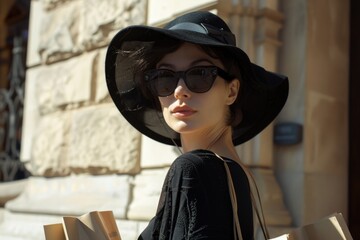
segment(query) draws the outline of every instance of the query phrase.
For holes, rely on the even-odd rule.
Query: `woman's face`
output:
[[[236,79],[232,80],[230,83],[218,76],[215,81],[210,90],[204,93],[196,93],[189,90],[185,84],[184,80],[180,78],[173,94],[166,97],[158,97],[162,108],[163,115],[167,124],[175,131],[181,134],[202,134],[205,136],[208,131],[212,131],[226,126],[229,115],[229,107],[236,99],[239,89],[240,82]],[[159,69],[166,69],[174,71],[184,71],[196,66],[216,66],[225,69],[220,60],[210,57],[207,53],[203,51],[201,47],[190,43],[184,43],[175,51],[166,55],[160,60],[156,66]]]

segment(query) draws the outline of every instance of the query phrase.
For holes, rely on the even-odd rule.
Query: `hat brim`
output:
[[[247,141],[255,136],[271,123],[279,113],[285,104],[288,94],[288,81],[287,77],[267,71],[255,64],[251,63],[246,53],[239,48],[218,41],[200,33],[184,30],[171,30],[145,26],[132,26],[122,30],[116,34],[110,43],[106,55],[105,66],[106,80],[110,95],[118,109],[128,122],[139,131],[145,135],[159,142],[170,145],[176,145],[181,146],[180,135],[168,127],[163,118],[162,113],[151,107],[143,106],[131,109],[127,108],[126,101],[119,93],[125,92],[129,92],[135,85],[133,77],[135,73],[131,73],[125,83],[116,78],[118,72],[122,73],[129,70],[123,66],[125,61],[120,64],[118,58],[118,53],[124,42],[137,42],[150,43],[160,39],[164,39],[169,38],[200,45],[204,45],[223,48],[225,52],[230,50],[238,61],[243,80],[241,87],[245,88],[246,97],[242,100],[242,110],[243,119],[238,125],[233,127],[233,141],[234,145],[238,145]],[[133,96],[135,102],[138,96]]]

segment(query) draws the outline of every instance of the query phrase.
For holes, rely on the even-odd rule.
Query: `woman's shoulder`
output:
[[[219,158],[219,156],[213,152],[208,150],[198,149],[199,150],[195,150],[184,153],[175,159],[174,163],[176,164],[183,163],[189,163],[197,165],[207,164],[215,162],[218,163],[223,163],[223,161],[227,162],[228,163],[233,163],[233,165],[238,165],[235,160],[228,158],[225,157]]]
[[[207,154],[206,150],[197,150],[195,151],[187,152],[182,154],[174,160],[170,167],[166,180],[172,188],[176,188],[184,185],[192,188],[200,186],[203,184],[204,173],[209,171],[209,161],[208,161],[211,156]]]
[[[220,171],[225,173],[224,162],[226,162],[232,174],[239,175],[246,175],[244,168],[234,160],[223,157],[221,160],[214,152],[207,150],[194,150],[185,153],[176,158],[171,167],[174,171],[184,171],[188,173],[190,172],[200,174],[205,172],[207,176],[210,173],[219,174],[219,170]]]
[[[171,168],[172,170],[195,174],[195,173],[199,174],[202,172],[215,171],[219,171],[219,169],[222,169],[221,165],[223,165],[222,161],[212,152],[207,150],[193,150],[195,151],[190,151],[183,154],[176,158],[174,162],[172,163]]]
[[[186,164],[197,166],[202,166],[202,165],[210,163],[210,161],[217,161],[221,160],[212,152],[207,150],[198,149],[200,150],[195,150],[187,152],[182,154],[178,157],[175,160],[173,164],[176,165],[181,165],[183,164],[188,165]]]

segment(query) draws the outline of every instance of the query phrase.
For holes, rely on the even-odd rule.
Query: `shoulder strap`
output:
[[[226,170],[228,186],[229,190],[232,207],[233,213],[234,233],[234,239],[237,240],[243,240],[242,234],[241,232],[241,228],[238,216],[238,212],[237,199],[235,190],[230,171],[228,166],[224,159],[220,156],[218,154],[214,153],[216,156],[224,162],[225,170]]]
[[[270,239],[268,231],[266,227],[265,219],[262,207],[262,205],[258,188],[254,179],[254,177],[252,173],[245,168],[247,167],[240,165],[242,164],[238,163],[242,168],[248,177],[249,181],[251,180],[250,188],[251,200],[257,217],[265,239]],[[241,229],[239,221],[237,207],[237,202],[235,189],[233,183],[231,174],[228,166],[226,162],[222,157],[215,153],[214,153],[217,157],[223,161],[226,171],[228,184],[230,195],[233,210],[234,224],[234,235],[235,239],[243,240],[242,239]],[[255,188],[261,212],[261,217],[259,210],[257,206],[257,202],[253,194],[252,188]],[[235,237],[237,236],[238,238]]]

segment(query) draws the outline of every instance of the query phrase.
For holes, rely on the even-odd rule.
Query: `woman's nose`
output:
[[[174,95],[176,99],[185,97],[187,98],[190,97],[190,91],[187,87],[184,80],[182,79],[184,78],[180,78],[176,87],[174,91]]]

